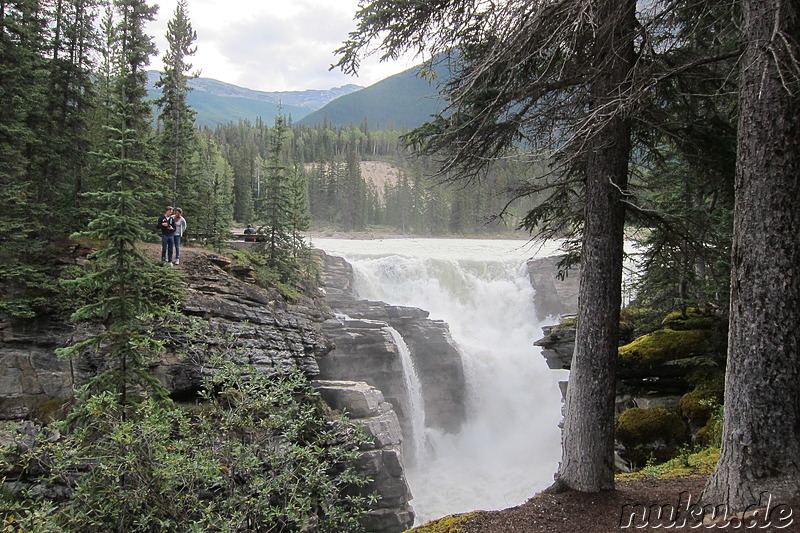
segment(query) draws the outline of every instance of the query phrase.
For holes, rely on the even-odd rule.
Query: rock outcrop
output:
[[[539,321],[549,317],[577,313],[580,267],[576,266],[560,275],[558,264],[562,256],[547,257],[530,259],[527,263],[527,269],[531,284],[535,288],[534,305]]]
[[[367,493],[375,493],[378,497],[378,503],[367,515],[363,523],[368,531],[390,533],[399,533],[405,531],[413,525],[414,519],[413,511],[408,503],[412,496],[404,476],[401,448],[401,430],[399,421],[391,405],[385,401],[381,391],[363,382],[318,380],[311,383],[320,393],[328,405],[335,409],[345,411],[351,419],[361,424],[365,431],[373,440],[374,444],[364,447],[359,459],[359,469],[373,480],[364,488]]]
[[[632,466],[642,467],[651,458],[665,460],[674,456],[689,440],[705,446],[714,438],[710,435],[718,430],[713,411],[721,405],[724,368],[724,344],[725,334],[710,315],[686,320],[674,317],[665,319],[663,328],[641,337],[621,348],[617,371],[615,411],[618,416],[617,427],[616,462],[618,470],[627,471]],[[540,347],[550,369],[570,369],[575,343],[576,330],[574,317],[562,316],[558,324],[543,327],[544,337],[533,343]],[[566,397],[567,382],[561,382],[562,395]]]
[[[364,381],[380,389],[399,414],[402,426],[407,427],[403,406],[409,405],[398,348],[388,328],[394,328],[407,344],[420,382],[425,409],[426,426],[456,433],[465,419],[465,394],[466,384],[460,356],[450,336],[448,325],[444,322],[430,319],[428,311],[355,298],[352,287],[353,279],[352,267],[342,258],[321,253],[323,260],[323,276],[324,300],[338,315],[325,321],[322,329],[337,347],[319,361],[321,378],[334,380],[341,379],[352,379]]]
[[[318,361],[334,347],[320,325],[332,318],[331,310],[319,301],[309,298],[290,304],[274,291],[265,290],[242,280],[251,280],[248,269],[239,269],[223,258],[187,249],[181,268],[186,275],[187,297],[182,311],[186,316],[200,317],[208,327],[204,332],[193,331],[192,338],[178,327],[154,328],[155,335],[165,342],[166,352],[151,366],[151,371],[176,398],[192,398],[200,388],[205,373],[215,371],[208,365],[211,352],[221,351],[266,373],[297,368],[313,379],[320,371]],[[78,387],[103,368],[103,358],[89,356],[68,360],[56,358],[55,350],[86,339],[98,331],[42,316],[36,320],[0,322],[0,420],[35,420],[52,411]],[[324,398],[332,402],[332,407],[346,412],[362,423],[376,443],[363,451],[360,461],[361,468],[374,480],[367,490],[380,496],[367,517],[367,531],[378,533],[402,532],[413,523],[413,512],[408,504],[411,496],[405,481],[400,455],[401,431],[397,416],[378,390],[363,383],[316,382]],[[340,376],[349,381],[353,376]]]
[[[183,311],[186,315],[202,317],[209,327],[208,333],[191,338],[176,328],[162,329],[154,326],[155,335],[165,341],[167,349],[164,355],[152,365],[151,371],[174,396],[193,394],[201,385],[202,373],[207,371],[209,348],[219,348],[267,373],[282,369],[298,368],[311,378],[319,373],[317,359],[333,348],[318,326],[328,312],[309,299],[297,305],[288,305],[278,295],[240,281],[209,261],[199,259],[186,269],[187,296]],[[0,419],[24,418],[34,414],[40,403],[69,397],[74,389],[102,368],[102,360],[91,357],[63,360],[56,357],[55,350],[86,339],[96,331],[46,317],[38,319],[0,323]]]

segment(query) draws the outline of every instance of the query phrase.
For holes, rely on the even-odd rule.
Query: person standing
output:
[[[166,263],[172,266],[172,262],[174,239],[173,241],[174,228],[172,214],[173,210],[173,206],[167,206],[163,215],[160,216],[157,224],[161,231],[161,240],[162,244],[161,257],[161,262]]]
[[[173,238],[175,253],[174,265],[178,265],[180,258],[180,244],[182,235],[185,231],[187,226],[186,220],[182,215],[182,208],[175,208],[173,212],[173,223],[174,229]]]

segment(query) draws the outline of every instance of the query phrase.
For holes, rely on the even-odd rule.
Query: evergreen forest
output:
[[[587,30],[553,49],[546,24],[537,35],[549,38],[523,61],[490,48],[508,42],[473,33],[483,19],[454,19],[452,34],[441,35],[431,57],[457,45],[465,65],[443,87],[453,105],[416,130],[370,129],[368,117],[348,126],[293,124],[290,116],[197,128],[187,97],[197,42],[185,0],[180,0],[167,29],[168,50],[158,51],[144,29],[158,9],[144,0],[0,0],[0,315],[4,321],[26,321],[48,316],[96,325],[93,336],[59,351],[65,359],[92,352],[106,361],[34,451],[13,460],[41,469],[72,489],[70,504],[33,494],[4,500],[3,520],[25,521],[24,531],[219,531],[222,522],[253,532],[264,524],[280,524],[284,531],[358,531],[357,517],[370,502],[350,489],[367,483],[351,470],[360,437],[353,425],[326,412],[303,376],[292,373],[266,380],[220,362],[221,371],[205,383],[203,409],[180,409],[146,370],[165,345],[152,334],[154,324],[167,323],[191,341],[203,326],[175,312],[183,296],[164,285],[180,285],[180,273],[160,265],[141,246],[159,240],[154,224],[166,205],[181,207],[188,221],[186,242],[221,252],[247,223],[257,229],[258,246],[244,259],[259,269],[260,280],[290,300],[315,289],[319,270],[303,234],[311,230],[467,237],[504,236],[564,239],[564,269],[595,256],[585,243],[609,243],[612,266],[621,269],[623,238],[640,252],[636,305],[654,315],[698,309],[726,320],[729,314],[740,114],[738,65],[745,45],[738,2],[676,2],[649,20],[641,34]],[[605,303],[578,319],[581,326],[595,318],[607,321],[609,357],[616,358],[619,341],[619,283],[613,272],[586,287],[618,286],[586,301]],[[434,10],[384,28],[362,11],[363,34],[392,29],[396,43],[426,41],[412,38]],[[226,476],[230,464],[277,470],[291,462],[292,477],[264,488],[257,477]],[[155,102],[147,100],[147,67],[159,53],[164,61]],[[353,70],[362,45],[357,32],[340,53],[342,68]],[[367,162],[380,162],[393,170],[389,178],[376,183],[363,172]],[[91,249],[87,268],[67,267],[57,258]],[[586,2],[568,5],[626,5],[632,18],[636,2]],[[221,447],[215,437],[238,431],[234,444]],[[152,485],[158,484],[170,507],[153,501]],[[279,441],[268,458],[260,451],[263,441]],[[627,20],[620,13],[599,11],[605,21]],[[606,408],[603,426],[613,433],[613,412]],[[620,73],[618,59],[632,55],[637,54]],[[528,50],[529,43],[511,43],[507,50]],[[213,505],[203,493],[210,486],[218,497]],[[238,405],[220,392],[236,389]],[[613,483],[613,472],[603,472],[602,483]],[[509,80],[536,80],[529,85],[504,83]],[[446,1],[448,15],[461,13]],[[611,197],[611,208],[596,207]],[[276,452],[291,449],[290,459]]]

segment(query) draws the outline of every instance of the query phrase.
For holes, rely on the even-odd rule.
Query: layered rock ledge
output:
[[[319,300],[308,298],[289,304],[278,293],[252,285],[247,269],[238,268],[227,259],[186,247],[181,268],[186,275],[187,296],[182,310],[185,315],[201,318],[209,327],[205,337],[189,337],[178,328],[156,329],[156,333],[165,343],[167,350],[151,367],[151,371],[177,399],[191,399],[201,386],[204,374],[215,370],[209,365],[209,354],[217,348],[265,373],[298,368],[311,379],[320,373],[319,361],[335,347],[322,326],[333,317],[331,310]],[[0,419],[13,426],[21,423],[35,434],[36,420],[41,420],[83,383],[102,369],[103,360],[96,357],[84,357],[71,360],[58,359],[54,350],[84,340],[96,332],[87,326],[70,324],[47,316],[33,320],[0,322]],[[366,530],[375,533],[398,533],[413,525],[413,511],[407,502],[412,498],[404,477],[401,456],[401,428],[392,405],[384,400],[381,391],[367,384],[350,382],[352,376],[342,376],[339,382],[316,381],[320,392],[333,408],[346,412],[363,424],[375,443],[364,449],[359,462],[362,471],[374,480],[367,489],[380,495],[365,521]]]
[[[324,301],[338,314],[324,322],[323,327],[326,336],[333,341],[336,347],[319,361],[321,379],[351,379],[364,381],[380,389],[400,417],[401,425],[407,427],[404,406],[409,405],[400,354],[388,327],[394,328],[407,344],[420,382],[425,409],[425,426],[456,433],[465,420],[465,404],[466,384],[461,358],[451,338],[448,325],[444,321],[430,319],[427,311],[416,308],[390,305],[384,302],[363,300],[356,297],[353,288],[353,267],[342,258],[321,253],[323,264],[323,277]]]

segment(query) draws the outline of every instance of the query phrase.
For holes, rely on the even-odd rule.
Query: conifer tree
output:
[[[147,99],[147,67],[156,50],[151,37],[145,33],[145,24],[153,20],[158,8],[147,4],[145,0],[114,0],[114,5],[118,13],[118,20],[113,32],[115,59],[113,66],[112,93],[113,91],[111,117],[112,121],[126,121],[122,123],[116,122],[114,127],[121,131],[132,130],[125,135],[132,135],[137,138],[128,148],[127,157],[135,160],[155,162],[152,145],[149,141],[152,136],[152,114],[150,105]],[[141,174],[141,184],[145,190],[158,191],[163,189],[163,177],[159,177],[156,167],[151,163],[147,171]]]
[[[98,59],[96,64],[95,73],[97,79],[96,88],[97,93],[93,123],[94,144],[99,144],[99,139],[105,135],[100,125],[110,124],[112,120],[114,96],[114,81],[118,71],[120,46],[117,37],[117,29],[115,19],[115,11],[112,5],[106,4],[98,25]]]
[[[309,212],[307,179],[305,173],[298,162],[292,166],[290,177],[288,190],[287,223],[291,238],[292,257],[297,258],[304,245],[304,240],[301,232],[309,230],[311,217]]]
[[[283,161],[283,149],[287,128],[283,115],[279,114],[275,119],[273,128],[270,130],[268,154],[263,170],[265,185],[263,194],[256,208],[258,217],[262,224],[259,230],[263,240],[270,266],[277,267],[284,264],[290,247],[290,242],[287,224],[288,218],[289,193],[287,168]]]
[[[165,70],[156,85],[162,89],[162,95],[156,102],[161,111],[159,117],[161,130],[159,140],[161,160],[164,170],[172,176],[171,194],[167,203],[178,205],[191,187],[190,181],[192,176],[189,164],[192,154],[197,148],[194,124],[194,112],[187,103],[187,96],[190,89],[187,81],[197,75],[187,75],[193,66],[186,59],[197,51],[193,44],[196,39],[196,34],[188,18],[186,0],[179,0],[173,18],[168,22],[167,39],[169,47],[164,57]]]
[[[203,236],[205,243],[220,251],[225,241],[229,240],[229,229],[232,223],[234,198],[233,187],[233,169],[221,155],[219,149],[213,139],[204,135],[199,138],[199,150],[194,154],[195,160],[191,166],[196,174],[192,190],[187,191],[184,205],[188,205],[193,214],[190,222],[195,232]]]
[[[344,182],[340,190],[340,210],[342,226],[345,231],[359,231],[364,229],[366,225],[366,186],[360,168],[360,161],[356,148],[356,138],[351,135],[351,143],[346,156]]]
[[[797,325],[800,320],[800,114],[800,3],[759,0],[743,0],[742,4],[745,51],[740,61],[739,103],[730,303],[729,340],[725,385],[724,425],[720,458],[703,494],[703,500],[713,505],[728,504],[726,518],[736,512],[745,511],[796,498],[800,492],[800,348],[800,336]],[[792,509],[785,505],[781,525],[771,522],[777,529],[791,525]],[[767,528],[774,515],[768,513],[766,523],[758,527]]]
[[[154,301],[154,295],[167,296],[168,291],[161,292],[158,288],[165,274],[144,256],[136,245],[147,238],[146,224],[136,214],[144,211],[142,204],[144,200],[153,198],[156,194],[141,190],[141,177],[147,170],[147,164],[128,155],[138,141],[134,131],[109,127],[108,131],[114,136],[111,145],[114,151],[101,154],[100,168],[106,172],[106,190],[87,194],[96,204],[106,206],[89,225],[86,231],[78,233],[75,237],[89,237],[106,243],[105,247],[93,254],[95,270],[65,284],[79,288],[94,295],[93,300],[74,313],[73,320],[100,320],[104,326],[104,332],[60,352],[64,355],[78,355],[90,348],[107,353],[110,360],[106,371],[94,380],[95,386],[87,390],[91,394],[109,390],[117,394],[119,403],[123,408],[128,402],[128,393],[132,387],[144,386],[160,393],[161,387],[146,371],[151,357],[159,351],[159,345],[148,335],[145,318],[164,310],[165,301]],[[128,121],[124,115],[130,107],[122,104],[120,122],[124,124]]]
[[[47,120],[43,115],[46,99],[47,66],[44,61],[45,50],[44,29],[47,21],[43,18],[38,1],[24,0],[17,2],[3,4],[0,20],[0,101],[3,107],[0,113],[0,288],[0,316],[31,317],[37,308],[45,304],[48,293],[48,277],[43,266],[44,241],[38,237],[43,231],[43,222],[49,213],[50,207],[39,202],[37,169],[41,168],[41,157],[37,145],[45,135]]]
[[[38,181],[38,198],[40,203],[51,206],[53,211],[45,220],[43,239],[61,236],[83,226],[89,214],[83,203],[83,193],[91,187],[86,181],[89,165],[89,153],[91,149],[91,129],[92,109],[95,104],[94,62],[91,56],[97,45],[97,33],[95,29],[95,15],[99,0],[59,0],[53,5],[51,28],[47,44],[48,74],[45,109],[47,129],[39,143],[42,154]]]

